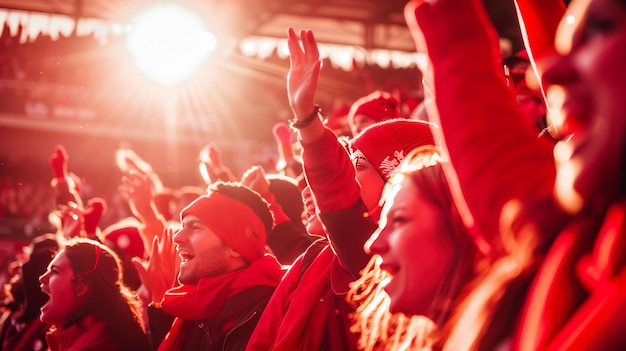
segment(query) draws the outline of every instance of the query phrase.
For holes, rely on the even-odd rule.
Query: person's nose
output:
[[[38,278],[40,279],[38,279],[41,284],[47,284],[49,280],[49,277],[50,273],[51,272],[47,271]]]
[[[372,235],[366,243],[365,242],[364,248],[365,252],[369,254],[378,254],[380,255],[385,253],[389,250],[388,239],[387,241],[388,235],[387,231],[384,229],[387,227],[379,227]]]
[[[545,89],[548,90],[550,86],[558,85],[563,86],[567,85],[578,77],[574,68],[574,58],[572,53],[562,54],[556,54],[556,53],[548,57],[541,59],[537,64],[539,72],[543,71],[542,77],[542,81]]]
[[[187,240],[187,230],[183,227],[176,231],[172,237],[172,239],[173,243],[179,245],[183,243]]]

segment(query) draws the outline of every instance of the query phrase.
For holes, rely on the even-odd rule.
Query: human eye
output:
[[[586,29],[587,33],[605,33],[611,30],[615,27],[615,23],[613,20],[606,18],[594,18],[589,21]]]
[[[355,168],[359,170],[367,169],[369,167],[365,158],[360,156],[356,156],[354,157],[353,158],[353,163]]]
[[[611,32],[616,28],[617,24],[615,20],[611,16],[599,14],[590,14],[586,22],[583,33],[583,40],[586,41],[598,37],[605,35]]]
[[[202,224],[198,222],[194,222],[188,227],[193,231],[200,231],[205,229],[205,228]]]
[[[398,227],[408,222],[409,222],[409,218],[401,213],[396,213],[398,214],[392,214],[389,219],[388,222],[394,227]]]

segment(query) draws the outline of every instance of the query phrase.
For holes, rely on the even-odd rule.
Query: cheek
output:
[[[77,309],[77,303],[73,289],[67,282],[55,281],[53,278],[50,282],[50,288],[51,296],[50,300],[53,313],[55,319],[58,319],[57,323],[65,319]]]
[[[590,44],[579,52],[576,57],[576,63],[584,83],[594,95],[597,109],[596,114],[605,115],[615,114],[617,112],[622,112],[618,115],[623,116],[626,106],[626,99],[623,98],[626,93],[626,70],[623,69],[626,58],[626,30],[623,30],[625,33],[601,40],[597,40]]]
[[[361,190],[360,195],[368,210],[373,215],[379,213],[380,209],[379,203],[385,183],[377,171],[371,167],[366,170],[357,172],[356,178],[361,186]]]
[[[310,218],[309,219],[307,223],[307,230],[309,234],[319,235],[321,236],[325,236],[325,232],[321,223],[317,217],[318,216],[314,216]]]

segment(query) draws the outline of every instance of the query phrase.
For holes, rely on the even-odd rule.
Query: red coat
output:
[[[54,331],[46,335],[50,351],[119,351],[121,348],[115,343],[106,330],[106,322],[96,320],[91,317],[85,317],[80,325],[76,324],[66,329]]]
[[[354,177],[355,171],[347,153],[331,131],[327,130],[326,134],[316,142],[303,145],[303,156],[307,181],[312,190],[329,238],[329,244],[324,245],[321,253],[314,252],[312,262],[302,274],[303,257],[311,258],[305,255],[297,259],[292,267],[280,283],[265,309],[247,346],[247,350],[305,350],[316,351],[322,349],[332,351],[357,350],[357,336],[349,331],[352,322],[349,315],[355,311],[345,300],[349,282],[353,280],[369,260],[362,247],[378,225],[368,216],[363,215],[367,210],[360,200],[360,188]]]

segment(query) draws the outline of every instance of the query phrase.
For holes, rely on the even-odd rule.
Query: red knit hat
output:
[[[382,91],[376,91],[359,99],[353,103],[348,114],[348,121],[351,127],[353,125],[355,116],[360,115],[365,115],[378,122],[395,118],[402,117],[398,100],[389,93]]]
[[[240,201],[218,192],[212,192],[198,198],[181,211],[180,215],[181,221],[188,215],[193,215],[199,218],[216,235],[227,245],[239,253],[249,262],[253,262],[263,257],[266,252],[267,231],[262,221],[252,208]],[[247,231],[248,227],[251,231],[251,234]]]
[[[133,219],[129,218],[120,221],[106,228],[103,231],[102,235],[104,243],[111,247],[120,249],[130,257],[135,257],[144,258],[145,252],[144,244],[141,235],[139,231],[140,223]]]
[[[351,107],[350,105],[342,105],[331,112],[327,117],[326,122],[326,126],[334,131],[337,135],[349,135],[349,129],[347,120]]]
[[[354,149],[360,150],[370,163],[376,166],[378,171],[385,179],[389,179],[391,173],[408,153],[417,147],[429,145],[435,146],[434,138],[430,128],[430,123],[423,121],[400,119],[394,119],[377,123],[366,128],[362,131],[350,141],[350,145]]]

